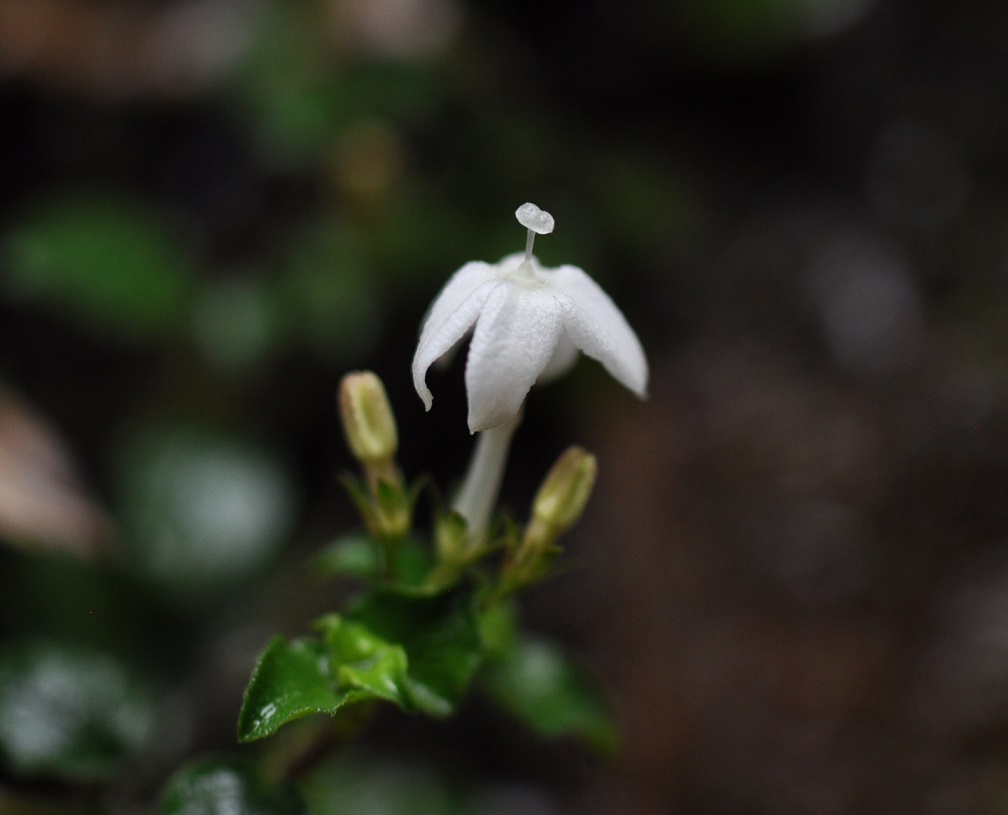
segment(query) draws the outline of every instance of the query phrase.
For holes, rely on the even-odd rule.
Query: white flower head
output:
[[[580,268],[567,264],[553,269],[543,268],[531,253],[535,235],[553,232],[554,218],[529,202],[517,209],[515,218],[529,230],[525,253],[509,255],[496,264],[475,261],[466,264],[451,277],[429,309],[412,364],[414,386],[429,411],[433,398],[425,379],[430,366],[449,351],[473,328],[465,375],[468,398],[468,423],[471,432],[483,431],[511,420],[518,412],[533,383],[560,375],[573,365],[578,349],[601,362],[611,375],[641,398],[646,396],[648,365],[638,338],[610,297]]]

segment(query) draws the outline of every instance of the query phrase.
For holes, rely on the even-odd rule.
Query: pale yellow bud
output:
[[[584,510],[593,488],[597,473],[597,460],[581,447],[571,447],[560,456],[545,478],[533,502],[532,515],[520,541],[514,545],[504,563],[496,593],[497,597],[505,597],[526,586],[534,584],[547,575],[555,558],[561,551],[556,542],[561,535],[577,522]]]
[[[582,448],[575,446],[565,451],[556,462],[545,478],[533,502],[533,520],[548,526],[554,535],[560,535],[575,524],[582,514],[592,491],[597,474],[597,459]]]
[[[398,443],[396,424],[384,387],[379,377],[370,371],[347,374],[341,382],[338,401],[345,434],[353,455],[364,465],[386,465],[394,459]]]

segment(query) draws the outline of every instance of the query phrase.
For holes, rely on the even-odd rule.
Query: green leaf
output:
[[[333,671],[341,688],[351,688],[365,692],[369,695],[405,707],[409,704],[402,691],[408,672],[408,658],[402,646],[384,641],[362,624],[332,615],[319,622],[329,651]]]
[[[269,736],[285,723],[309,714],[322,713],[334,714],[346,705],[368,698],[369,694],[350,688],[339,688],[332,671],[328,648],[322,643],[313,639],[300,639],[287,642],[277,636],[269,644],[260,658],[247,687],[239,716],[238,731],[239,741],[247,742]]]
[[[616,733],[605,708],[588,679],[569,657],[555,646],[541,640],[525,639],[515,642],[503,656],[486,666],[479,676],[479,685],[484,692],[541,736],[550,737],[572,736],[582,739],[601,751],[610,752],[616,747]]]
[[[427,588],[427,579],[431,566],[431,557],[428,546],[418,538],[406,538],[396,546],[395,580],[390,583],[386,582],[381,545],[365,534],[343,536],[327,545],[312,561],[313,569],[323,577],[350,577],[386,583],[386,588],[404,593],[431,594],[436,593]]]
[[[411,595],[382,589],[366,596],[349,615],[327,615],[316,623],[320,638],[305,638],[287,642],[277,636],[266,648],[251,678],[239,717],[238,738],[247,742],[270,735],[288,721],[313,713],[336,713],[346,706],[361,701],[385,701],[411,711],[437,716],[450,715],[464,696],[482,659],[482,646],[469,593],[455,592],[432,597]]]
[[[108,656],[80,648],[38,641],[4,649],[0,656],[0,751],[7,764],[23,774],[52,776],[80,780],[99,780],[113,774],[128,760],[149,746],[156,726],[152,698],[119,662]]]
[[[368,579],[378,579],[382,572],[382,556],[379,544],[367,535],[362,534],[342,537],[328,544],[312,561],[313,569],[323,577],[354,577]]]
[[[360,623],[384,641],[401,645],[408,659],[408,671],[403,688],[407,709],[414,709],[436,716],[450,715],[466,692],[482,659],[482,646],[470,593],[461,591],[453,591],[434,596],[416,596],[388,590],[377,590],[366,597],[346,616]]]
[[[91,324],[137,336],[159,336],[188,326],[188,310],[196,285],[196,272],[177,241],[157,216],[145,210],[135,202],[90,194],[51,200],[30,214],[6,238],[3,245],[8,270],[3,282],[8,290],[21,297],[51,303]]]
[[[242,762],[224,759],[205,759],[182,768],[167,782],[162,799],[161,815],[307,815],[307,810],[300,796],[292,786],[270,787]]]

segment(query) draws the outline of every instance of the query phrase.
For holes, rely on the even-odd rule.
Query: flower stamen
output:
[[[516,210],[515,215],[519,223],[527,228],[528,232],[524,259],[527,264],[531,260],[535,234],[548,234],[553,231],[555,223],[554,219],[549,213],[542,210],[536,205],[532,203],[525,203]]]

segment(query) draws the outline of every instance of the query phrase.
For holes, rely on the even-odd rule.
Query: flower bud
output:
[[[463,561],[470,542],[470,537],[465,519],[455,511],[438,516],[435,520],[434,531],[435,548],[440,562],[458,563]]]
[[[548,574],[554,560],[561,552],[556,540],[579,519],[588,501],[597,475],[597,460],[581,447],[572,447],[563,453],[546,476],[533,502],[532,515],[521,539],[510,551],[503,564],[497,591],[497,597],[505,597],[522,588],[536,583]]]
[[[576,446],[570,448],[563,453],[546,476],[533,502],[533,521],[546,525],[554,535],[560,535],[576,523],[582,514],[593,489],[597,473],[597,459],[582,448]]]
[[[367,371],[347,374],[341,382],[338,401],[345,434],[353,455],[364,465],[386,465],[394,459],[398,443],[397,431],[394,417],[382,382],[374,373]]]

